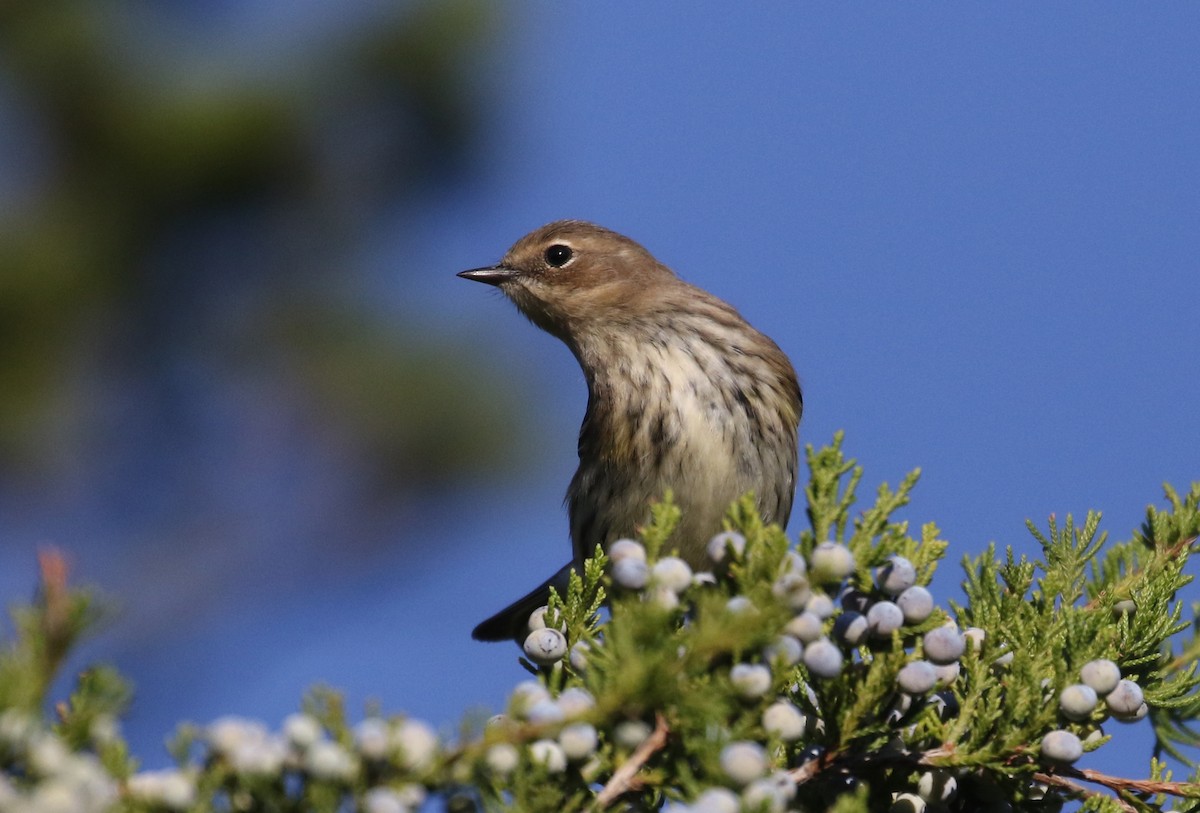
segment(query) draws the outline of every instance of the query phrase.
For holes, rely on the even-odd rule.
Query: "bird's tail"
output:
[[[529,631],[528,626],[529,616],[533,611],[547,603],[551,587],[555,588],[561,597],[565,595],[573,565],[569,563],[532,591],[476,626],[472,633],[473,639],[481,641],[492,641],[515,640],[519,645],[523,643]]]

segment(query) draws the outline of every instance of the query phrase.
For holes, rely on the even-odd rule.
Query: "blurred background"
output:
[[[238,712],[276,724],[317,681],[343,688],[354,711],[371,698],[449,729],[471,708],[497,709],[521,672],[514,647],[472,643],[472,625],[553,571],[569,554],[562,495],[572,472],[585,386],[570,354],[491,291],[453,274],[494,261],[524,232],[561,216],[591,219],[635,237],[687,279],[730,301],[790,354],[805,386],[804,440],[820,445],[841,427],[870,487],[920,465],[924,474],[908,519],[937,521],[954,547],[936,585],[940,600],[957,596],[958,560],[993,540],[1035,553],[1023,521],[1099,507],[1115,537],[1126,538],[1167,480],[1182,488],[1200,477],[1196,309],[1200,291],[1200,64],[1195,57],[1200,5],[1064,6],[763,5],[724,14],[726,6],[445,1],[409,3],[226,0],[222,3],[13,0],[0,6],[0,598],[8,604],[31,596],[38,545],[63,547],[77,577],[109,596],[113,622],[76,659],[112,661],[135,682],[137,699],[124,730],[148,767],[168,762],[161,744],[178,722]]]

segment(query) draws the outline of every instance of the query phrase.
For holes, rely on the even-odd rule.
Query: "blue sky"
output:
[[[920,466],[924,473],[907,518],[938,523],[953,547],[937,584],[939,599],[955,596],[959,560],[993,540],[1033,553],[1024,520],[1098,508],[1115,538],[1125,538],[1168,480],[1181,488],[1200,477],[1196,312],[1200,292],[1200,62],[1196,58],[1197,5],[960,4],[748,5],[603,4],[543,2],[508,5],[494,47],[479,56],[480,82],[497,92],[485,116],[490,146],[474,174],[419,214],[418,239],[392,240],[385,222],[365,248],[383,306],[419,303],[429,327],[475,347],[496,371],[518,383],[541,451],[535,467],[458,497],[461,509],[408,518],[399,532],[428,540],[426,557],[382,560],[369,578],[316,595],[216,597],[203,623],[138,663],[139,699],[126,731],[149,764],[175,720],[238,712],[276,721],[293,709],[303,688],[322,680],[346,689],[353,708],[370,696],[448,727],[471,707],[498,708],[521,672],[513,648],[471,642],[471,625],[563,563],[569,551],[561,497],[574,466],[575,435],[586,399],[582,379],[567,350],[528,324],[508,303],[453,274],[497,259],[522,233],[563,216],[590,219],[630,235],[688,280],[728,300],[790,355],[806,390],[802,439],[818,445],[845,428],[847,450],[866,466],[868,487]],[[254,5],[258,15],[288,16],[287,4]],[[399,285],[393,271],[404,264],[425,269]],[[230,31],[247,11],[226,3]]]

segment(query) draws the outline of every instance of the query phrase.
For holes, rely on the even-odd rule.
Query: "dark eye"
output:
[[[556,244],[549,247],[545,253],[545,260],[551,267],[561,268],[571,260],[573,256],[573,252],[570,247],[562,244]]]

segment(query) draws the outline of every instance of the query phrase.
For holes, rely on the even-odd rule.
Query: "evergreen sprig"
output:
[[[919,472],[879,488],[871,505],[856,506],[863,470],[844,456],[840,432],[827,447],[805,450],[812,475],[804,491],[809,522],[795,543],[777,526],[762,523],[750,495],[730,507],[724,533],[710,545],[711,572],[693,573],[676,555],[679,507],[666,495],[635,543],[591,557],[535,623],[570,643],[563,657],[523,661],[535,677],[516,686],[505,712],[482,726],[467,721],[455,738],[441,737],[421,721],[373,712],[353,723],[337,691],[316,688],[278,732],[240,717],[181,727],[171,748],[175,770],[140,772],[114,725],[130,699],[127,685],[108,667],[89,668],[50,720],[40,719],[47,689],[66,654],[97,619],[93,598],[67,586],[61,557],[47,557],[38,601],[15,610],[16,635],[0,654],[0,810],[45,811],[39,800],[69,798],[80,813],[235,810],[403,813],[436,795],[447,810],[573,811],[577,810],[768,811],[978,810],[1003,802],[1015,810],[1052,811],[1070,799],[1094,811],[1161,811],[1179,799],[1200,800],[1200,785],[1174,780],[1165,762],[1151,758],[1141,778],[1110,776],[1073,766],[1077,753],[1106,748],[1120,735],[1107,720],[1151,718],[1159,753],[1193,769],[1200,744],[1200,679],[1196,674],[1200,622],[1186,622],[1178,593],[1191,580],[1184,569],[1200,526],[1200,483],[1183,495],[1167,487],[1165,508],[1149,507],[1143,526],[1127,541],[1109,545],[1097,512],[1029,528],[1043,552],[1036,560],[994,547],[965,561],[964,601],[932,605],[927,588],[948,546],[933,522],[914,532],[895,514],[909,503]],[[1110,669],[1122,680],[1118,691],[1094,676]],[[616,559],[630,555],[645,562],[621,572]]]

